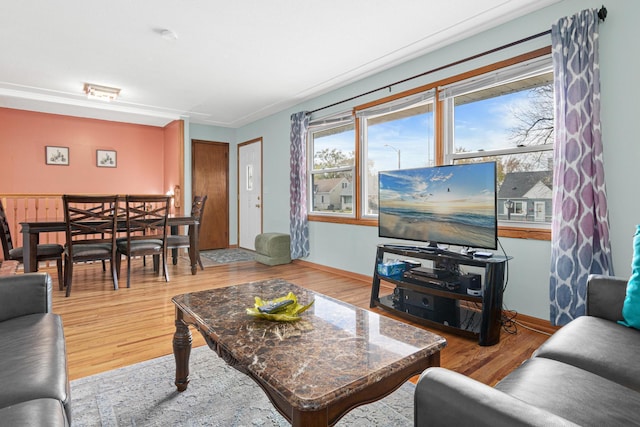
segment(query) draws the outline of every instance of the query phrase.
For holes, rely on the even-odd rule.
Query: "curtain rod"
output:
[[[515,46],[543,36],[550,34],[552,30],[547,30],[501,46],[455,61],[445,65],[431,69],[421,73],[392,83],[340,101],[313,110],[307,113],[308,115],[357,99],[385,89],[390,89],[394,86],[400,84],[419,78],[432,73],[464,63],[484,56]],[[607,15],[607,8],[603,5],[597,12],[598,18],[604,22]]]

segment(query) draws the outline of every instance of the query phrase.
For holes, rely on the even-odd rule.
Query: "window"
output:
[[[515,204],[514,210],[514,214],[519,215],[523,215],[525,212],[526,214],[526,202],[522,201],[516,201]]]
[[[366,201],[363,206],[363,216],[378,216],[378,171],[414,168],[435,165],[434,152],[434,91],[428,91],[400,99],[357,112],[360,128],[360,139],[364,152],[362,168],[364,184],[362,190],[362,200]]]
[[[354,107],[355,124],[351,113],[312,124],[310,132],[309,166],[311,187],[309,198],[313,220],[325,220],[370,225],[377,224],[378,204],[378,171],[467,162],[496,161],[498,166],[498,217],[501,235],[548,239],[552,212],[553,135],[554,130],[553,107],[553,78],[550,48],[543,48],[533,52],[362,105]]]
[[[308,152],[314,154],[310,161],[310,178],[308,187],[310,191],[309,197],[310,205],[309,212],[349,217],[353,215],[353,186],[355,163],[355,136],[353,120],[349,117],[324,122],[310,126],[309,139],[310,148]]]
[[[498,217],[501,225],[524,225],[533,227],[550,226],[552,206],[553,140],[554,123],[553,114],[553,79],[551,59],[546,56],[457,83],[439,89],[445,110],[445,146],[449,147],[444,157],[453,163],[496,160],[498,169]]]

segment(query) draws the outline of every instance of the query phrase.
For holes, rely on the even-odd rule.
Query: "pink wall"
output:
[[[101,194],[164,194],[168,183],[179,182],[179,170],[178,161],[175,157],[183,137],[175,129],[181,127],[174,122],[164,128],[32,112],[12,109],[0,108],[0,148],[2,155],[0,166],[0,194],[44,193],[49,194],[78,193]],[[69,166],[45,165],[45,146],[60,146],[69,147]],[[96,149],[116,150],[117,154],[117,168],[96,167]],[[167,150],[173,153],[165,160]]]

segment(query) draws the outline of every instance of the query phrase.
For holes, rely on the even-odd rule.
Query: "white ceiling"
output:
[[[380,71],[551,4],[560,0],[323,0],[311,2],[298,0],[108,0],[16,0],[3,2],[0,17],[0,107],[11,108],[160,126],[181,117],[188,117],[191,122],[236,128]],[[122,88],[120,97],[115,102],[91,101],[82,94],[83,84],[88,83]],[[165,29],[173,31],[178,39],[168,41],[159,34]]]

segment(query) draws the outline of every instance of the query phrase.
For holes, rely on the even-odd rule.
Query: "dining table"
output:
[[[39,241],[41,233],[62,232],[66,231],[66,221],[59,219],[53,219],[31,220],[28,219],[20,223],[23,237],[23,263],[24,273],[38,271],[37,254],[37,245]],[[177,234],[179,226],[188,226],[190,243],[189,250],[189,255],[192,275],[196,275],[199,256],[198,242],[199,228],[199,223],[198,219],[191,216],[175,215],[169,215],[168,220],[168,224],[172,234]],[[126,230],[126,221],[124,218],[118,221],[118,228],[124,231]],[[172,255],[176,258],[176,252]]]

